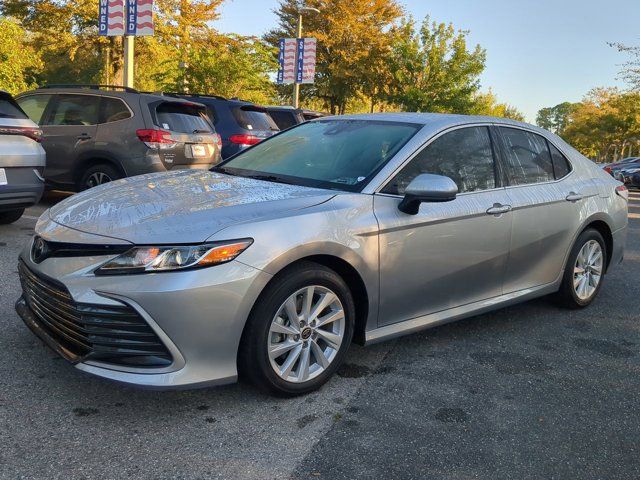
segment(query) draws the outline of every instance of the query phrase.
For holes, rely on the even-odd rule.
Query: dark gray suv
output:
[[[201,104],[155,94],[142,93],[130,88],[96,85],[57,86],[52,85],[19,95],[17,101],[30,118],[41,126],[43,133],[42,144],[47,154],[47,164],[44,176],[49,186],[79,191],[120,178],[146,173],[189,168],[207,169],[220,162],[220,139],[206,114],[206,108]]]

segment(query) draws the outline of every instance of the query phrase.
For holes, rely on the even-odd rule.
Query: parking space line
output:
[[[640,219],[640,214],[634,213],[629,213],[628,216],[629,218],[636,219]]]

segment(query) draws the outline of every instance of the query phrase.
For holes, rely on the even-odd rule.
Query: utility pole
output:
[[[310,11],[320,13],[320,10],[312,7],[308,7],[300,5],[298,12],[297,34],[296,37],[295,60],[295,65],[298,66],[298,40],[302,39],[303,27],[303,11]],[[300,84],[294,78],[293,95],[293,105],[295,108],[299,108],[300,98]]]
[[[131,35],[124,35],[124,79],[123,83],[125,87],[134,88],[134,42],[135,36]]]
[[[302,10],[301,8],[298,14],[297,34],[296,36],[295,61],[294,65],[298,66],[298,48],[297,43],[302,37],[302,30],[303,28],[302,23],[303,21]],[[299,108],[300,84],[294,78],[293,100],[293,104],[295,108]]]

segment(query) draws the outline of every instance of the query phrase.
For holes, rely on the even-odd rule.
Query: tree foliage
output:
[[[616,89],[599,88],[589,92],[582,101],[573,105],[565,126],[560,133],[563,138],[588,157],[603,161],[607,159],[614,160],[622,156],[625,150],[635,145],[636,151],[640,148],[640,92],[621,92]]]
[[[406,16],[399,0],[306,0],[306,6],[316,8],[319,12],[304,11],[304,36],[316,37],[319,42],[315,84],[301,86],[304,106],[338,113],[409,110],[416,111],[471,113],[523,118],[515,108],[497,101],[491,92],[481,93],[479,79],[484,68],[486,53],[481,47],[468,45],[468,32],[455,30],[454,25],[434,22],[428,16],[421,24]],[[280,23],[262,38],[217,33],[212,25],[224,0],[154,0],[155,35],[151,37],[137,37],[135,43],[135,84],[142,90],[176,92],[186,91],[237,97],[261,103],[290,103],[292,86],[276,86],[273,81],[277,70],[277,44],[279,38],[296,36],[300,0],[280,0],[276,11]],[[98,35],[98,0],[3,0],[0,4],[0,27],[1,43],[0,86],[16,92],[51,83],[98,83],[121,84],[123,75],[123,46],[121,37],[102,37]]]
[[[610,43],[609,45],[615,48],[620,52],[627,54],[629,58],[627,62],[623,66],[621,73],[622,78],[634,91],[640,91],[640,46],[627,45],[619,43]]]
[[[23,28],[16,22],[10,19],[0,18],[0,88],[15,94],[35,86],[39,73],[43,67],[41,59],[29,44],[27,34]]]
[[[393,91],[390,95],[391,100],[409,111],[428,112],[447,112],[468,113],[473,110],[480,87],[479,77],[485,66],[486,53],[478,44],[471,50],[467,45],[467,31],[456,31],[453,25],[433,22],[427,17],[417,32],[412,18],[398,29],[399,33],[395,38],[394,53],[390,66],[394,74]]]
[[[546,107],[539,110],[536,119],[537,125],[557,134],[561,134],[566,127],[570,116],[576,106],[575,104],[568,102],[564,102],[552,107]]]

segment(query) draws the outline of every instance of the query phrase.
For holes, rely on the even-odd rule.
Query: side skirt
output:
[[[411,319],[371,330],[365,333],[365,345],[369,345],[426,329],[508,306],[556,292],[558,288],[558,282],[518,291],[484,300]]]

